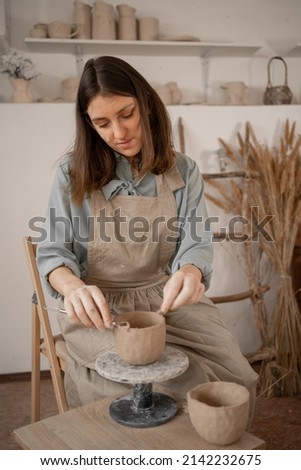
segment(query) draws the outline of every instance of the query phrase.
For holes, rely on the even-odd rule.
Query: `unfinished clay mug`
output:
[[[243,386],[235,383],[219,381],[220,382],[211,382],[198,385],[187,393],[187,397],[188,411],[191,422],[198,434],[207,441],[216,445],[228,445],[238,440],[246,430],[249,418],[250,398],[250,392]]]
[[[65,39],[74,37],[78,32],[78,25],[74,24],[70,24],[65,22],[59,21],[55,21],[48,24],[48,36],[51,38]]]
[[[156,312],[144,311],[133,311],[133,312],[118,314],[118,322],[128,321],[131,328],[114,328],[115,349],[119,357],[129,364],[134,365],[144,365],[152,363],[159,359],[162,354],[165,347],[166,331],[165,320],[164,316]]]

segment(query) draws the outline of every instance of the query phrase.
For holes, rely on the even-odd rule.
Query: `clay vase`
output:
[[[28,80],[17,78],[10,77],[9,80],[13,88],[13,94],[12,92],[11,102],[16,103],[29,103],[33,102],[33,97],[29,89],[30,84],[30,80]]]
[[[146,365],[154,362],[159,359],[162,354],[165,347],[166,331],[165,320],[164,316],[154,312],[136,311],[118,315],[118,322],[127,321],[130,323],[130,329],[119,327],[114,328],[114,336],[116,352],[126,363],[133,365]]]
[[[176,82],[172,81],[167,83],[166,84],[166,85],[169,89],[171,93],[171,100],[172,104],[176,104],[175,105],[180,103],[182,99],[182,93],[178,86]]]
[[[155,90],[165,105],[171,105],[172,103],[172,93],[170,88],[166,85],[161,85],[157,87],[156,86]]]
[[[65,79],[61,82],[62,88],[63,93],[62,94],[63,101],[74,102],[76,99],[77,94],[80,78],[76,76],[74,77],[70,77]]]
[[[188,411],[191,422],[197,432],[202,438],[211,443],[217,445],[228,445],[238,440],[243,434],[247,427],[249,417],[250,397],[250,393],[244,386],[234,383],[222,382],[211,382],[198,385],[187,393],[187,399]]]
[[[75,1],[74,4],[73,18],[75,23],[78,25],[78,31],[75,36],[76,38],[87,39],[91,39],[92,35],[92,7],[84,2],[79,2]]]
[[[246,104],[245,97],[245,92],[247,89],[247,87],[244,82],[240,81],[235,81],[233,82],[229,82],[222,86],[221,87],[221,88],[226,90],[227,92],[227,104],[230,105],[244,105]]]
[[[145,41],[149,41],[158,40],[159,34],[159,19],[155,17],[142,17],[139,21],[139,39]]]
[[[92,14],[92,39],[109,40],[116,40],[116,34],[115,13],[113,5],[100,1],[98,2],[94,2],[94,6]]]
[[[135,15],[137,9],[125,4],[123,4],[116,7],[119,13],[118,28],[118,39],[123,40],[137,40],[137,21]]]

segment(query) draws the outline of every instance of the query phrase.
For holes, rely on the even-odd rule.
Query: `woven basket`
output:
[[[287,82],[287,65],[284,59],[279,56],[275,56],[270,59],[268,63],[267,69],[268,73],[268,81],[263,100],[264,104],[268,105],[291,104],[293,96]],[[270,67],[273,60],[281,60],[285,68],[285,76],[284,85],[278,86],[272,86],[270,75]]]

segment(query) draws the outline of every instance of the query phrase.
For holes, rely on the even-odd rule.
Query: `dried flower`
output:
[[[34,73],[34,65],[30,59],[19,56],[17,52],[10,52],[9,54],[5,54],[0,57],[0,71],[2,74],[6,74],[10,77],[20,79],[30,80],[36,77],[41,74]]]

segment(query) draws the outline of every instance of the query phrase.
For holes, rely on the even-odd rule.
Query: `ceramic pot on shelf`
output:
[[[145,41],[149,41],[158,40],[159,36],[159,19],[155,17],[142,17],[139,21],[139,39]]]
[[[47,38],[48,36],[48,25],[45,23],[36,23],[30,31],[30,37],[37,38]]]
[[[73,15],[74,23],[78,25],[78,31],[75,36],[76,38],[87,39],[91,39],[92,35],[92,7],[84,2],[80,2],[74,1],[74,10]]]
[[[116,7],[119,14],[118,27],[118,39],[123,40],[137,40],[137,21],[135,15],[137,9],[125,4],[123,4]]]
[[[182,93],[180,89],[179,88],[177,83],[173,81],[166,83],[166,85],[169,89],[171,93],[171,100],[172,104],[180,104],[180,103],[182,99]]]
[[[64,101],[71,102],[75,102],[77,94],[80,78],[76,76],[75,77],[71,77],[67,78],[62,81],[61,80],[62,92],[62,97]]]
[[[116,40],[116,35],[115,12],[113,6],[105,2],[100,1],[98,2],[94,2],[94,5],[92,13],[92,39],[109,40]]]
[[[155,88],[155,90],[165,105],[171,105],[172,103],[172,93],[170,89],[167,85],[160,85]]]
[[[78,26],[75,24],[70,24],[66,22],[60,21],[54,21],[48,24],[48,35],[50,38],[57,39],[67,39],[72,38],[77,34],[78,30]]]
[[[235,81],[231,82],[228,82],[221,86],[222,89],[226,90],[227,94],[227,104],[230,105],[245,105],[246,103],[245,97],[245,93],[248,87],[246,86],[244,82],[240,81]]]
[[[30,84],[30,80],[23,79],[10,77],[9,80],[13,88],[13,93],[11,98],[11,102],[16,103],[29,103],[33,102],[33,97],[29,89]]]

